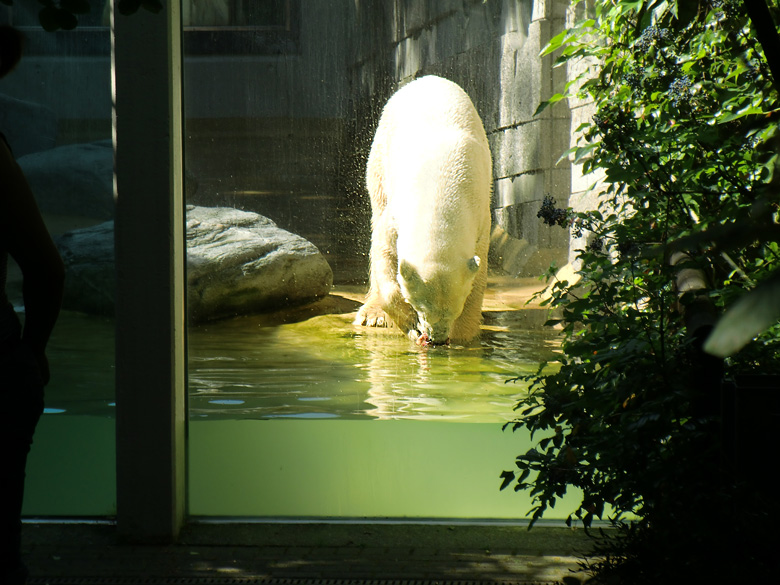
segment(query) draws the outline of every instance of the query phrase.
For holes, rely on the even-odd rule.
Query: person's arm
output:
[[[28,183],[4,141],[0,139],[0,238],[11,256],[20,267],[23,277],[23,297],[25,308],[25,319],[22,342],[30,348],[38,358],[45,378],[49,378],[45,352],[45,348],[59,313],[64,285],[64,267],[61,257],[46,228]]]

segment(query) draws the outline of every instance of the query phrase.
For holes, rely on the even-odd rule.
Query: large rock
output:
[[[113,152],[111,140],[105,140],[92,143],[67,145],[17,158],[18,162],[28,181],[42,211],[51,214],[80,216],[98,219],[110,219],[114,216],[113,183]]]
[[[229,208],[191,207],[187,208],[187,247],[188,309],[192,319],[199,321],[247,313],[268,311],[287,306],[298,305],[327,296],[332,286],[333,277],[331,268],[315,246],[303,238],[279,228],[273,221],[258,214]]]
[[[0,93],[0,130],[6,137],[13,150],[14,156],[18,158],[33,153],[50,149],[55,146],[57,130],[57,120],[54,111],[42,105],[17,99]]]
[[[326,296],[332,287],[332,271],[318,249],[305,239],[279,228],[273,221],[257,214],[229,208],[207,208],[190,206],[187,210],[187,257],[188,305],[191,321],[198,322],[238,315],[269,311],[302,304]],[[115,299],[114,252],[113,221],[109,221],[89,228],[69,232],[55,239],[66,266],[66,288],[63,306],[68,309],[101,314],[113,314]]]
[[[93,314],[112,315],[114,311],[116,288],[114,242],[114,225],[112,220],[94,226],[69,232],[54,238],[66,267],[66,276],[63,303],[64,308]]]

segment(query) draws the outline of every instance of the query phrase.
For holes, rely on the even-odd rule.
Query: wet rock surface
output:
[[[199,321],[235,315],[273,310],[283,306],[295,306],[326,296],[332,287],[333,279],[332,270],[318,249],[307,240],[280,228],[271,220],[258,214],[229,208],[213,208],[189,206],[187,210],[187,253],[188,302],[190,315],[195,321]]]
[[[317,248],[305,239],[280,228],[271,220],[258,214],[230,208],[209,208],[189,206],[187,210],[187,256],[188,308],[192,322],[200,322],[238,315],[270,311],[283,307],[296,306],[327,296],[331,288],[333,278],[331,268]],[[99,314],[113,314],[116,293],[114,270],[114,223],[110,221],[87,228],[68,232],[55,239],[66,266],[66,288],[63,306],[67,309]]]
[[[89,314],[112,315],[114,310],[116,285],[115,279],[114,232],[113,220],[93,226],[69,232],[54,238],[66,268],[66,276],[63,300],[63,308],[81,311]]]

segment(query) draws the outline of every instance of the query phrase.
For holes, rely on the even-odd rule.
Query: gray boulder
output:
[[[271,220],[255,213],[228,208],[187,207],[187,247],[188,309],[193,320],[198,321],[254,312],[264,312],[288,306],[298,305],[327,296],[332,288],[333,276],[330,266],[316,247],[304,238],[281,229]]]
[[[0,130],[6,137],[16,158],[22,157],[29,154],[50,149],[55,146],[57,130],[57,120],[54,111],[42,105],[17,99],[0,93]]]
[[[111,140],[105,140],[96,142],[63,146],[21,157],[17,159],[31,187],[39,206],[44,213],[79,216],[100,219],[111,219],[114,215],[113,184],[113,152]]]
[[[66,268],[66,273],[63,308],[93,314],[112,315],[114,311],[116,285],[115,278],[114,225],[112,220],[97,225],[69,232],[54,238]]]
[[[332,271],[318,249],[305,239],[282,229],[269,219],[257,214],[229,208],[209,208],[188,206],[187,211],[187,253],[188,309],[192,323],[239,315],[269,311],[303,304],[327,296],[332,286]],[[113,222],[109,221],[89,228],[69,232],[57,238],[57,244],[66,266],[66,290],[63,305],[68,309],[101,314],[113,314],[115,298]]]

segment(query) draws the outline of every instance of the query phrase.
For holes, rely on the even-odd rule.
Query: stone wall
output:
[[[582,163],[575,164],[571,163],[571,192],[568,205],[576,211],[584,211],[597,209],[599,205],[599,199],[601,191],[598,186],[603,178],[603,173],[592,173],[584,176]],[[589,121],[594,113],[595,108],[592,101],[570,98],[567,104],[571,113],[571,130],[570,147],[581,146],[581,133],[575,132],[580,125]],[[571,27],[577,22],[593,16],[592,2],[587,2],[568,9],[566,16],[566,26]],[[567,63],[567,81],[571,81],[596,65],[592,59],[581,59]],[[588,234],[584,234],[580,237],[570,237],[569,245],[568,262],[576,267],[577,250],[585,248],[588,242]]]

